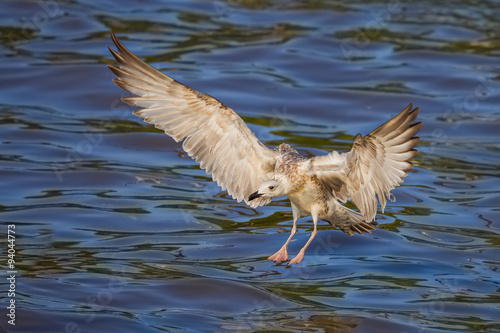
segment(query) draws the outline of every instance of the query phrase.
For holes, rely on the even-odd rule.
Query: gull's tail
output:
[[[335,202],[335,214],[330,218],[325,220],[329,222],[333,227],[338,227],[342,231],[347,234],[351,236],[356,232],[360,234],[363,233],[370,233],[377,228],[374,227],[379,223],[375,222],[365,222],[365,219],[362,214],[359,213],[341,205],[340,203]]]

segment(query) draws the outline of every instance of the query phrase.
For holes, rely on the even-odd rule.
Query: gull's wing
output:
[[[235,112],[211,96],[197,92],[158,71],[140,59],[123,46],[112,33],[112,39],[119,52],[110,49],[119,66],[108,66],[117,77],[113,81],[121,88],[138,96],[121,99],[130,105],[142,107],[133,113],[144,119],[145,122],[153,124],[178,142],[184,140],[183,149],[200,164],[201,168],[206,170],[207,174],[212,174],[213,180],[239,202],[243,200],[249,205],[253,207],[269,203],[270,199],[258,198],[249,202],[248,198],[250,194],[256,191],[262,182],[273,177],[277,152],[266,147],[257,139],[244,122]]]
[[[338,199],[344,202],[350,198],[359,209],[367,221],[372,221],[375,217],[377,210],[377,197],[383,212],[388,198],[392,200],[394,196],[389,192],[401,183],[412,165],[409,160],[415,156],[417,152],[414,148],[420,138],[415,136],[422,126],[422,122],[414,123],[419,111],[418,107],[412,110],[412,103],[398,115],[364,137],[359,134],[355,137],[353,146],[350,152],[342,154],[335,152],[330,153],[324,156],[317,156],[312,159],[309,171],[314,173],[328,190],[332,192]]]

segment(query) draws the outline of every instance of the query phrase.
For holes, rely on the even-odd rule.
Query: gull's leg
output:
[[[291,203],[293,218],[293,225],[290,236],[289,237],[285,243],[280,249],[280,250],[273,255],[268,258],[269,260],[273,260],[275,262],[280,261],[284,261],[288,260],[288,256],[287,249],[289,243],[295,234],[297,230],[297,221],[299,217],[300,216],[299,211],[296,206],[292,203]]]
[[[307,248],[310,244],[317,234],[317,227],[318,217],[317,213],[312,215],[313,218],[314,228],[309,239],[305,245],[299,252],[296,257],[293,258],[290,262],[290,264],[297,264],[301,262],[304,256],[305,252]]]

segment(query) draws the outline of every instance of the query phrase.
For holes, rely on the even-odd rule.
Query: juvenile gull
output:
[[[275,149],[268,148],[257,139],[244,122],[234,111],[209,95],[200,93],[163,74],[141,60],[122,45],[112,33],[112,39],[119,52],[109,49],[119,66],[108,66],[117,77],[113,80],[119,87],[137,96],[121,98],[125,103],[142,108],[133,113],[147,122],[154,125],[178,142],[183,141],[183,149],[200,164],[219,186],[239,202],[243,201],[251,207],[266,205],[275,197],[286,195],[290,199],[293,216],[293,225],[290,236],[280,250],[268,259],[275,261],[284,261],[288,259],[287,246],[297,230],[297,220],[303,216],[312,216],[314,228],[309,240],[290,263],[298,263],[303,259],[305,251],[317,233],[317,223],[321,218],[349,235],[356,233],[371,233],[377,224],[375,220],[378,202],[383,213],[387,199],[394,200],[391,190],[401,183],[412,165],[409,161],[417,152],[414,148],[420,138],[415,136],[422,126],[422,122],[414,123],[419,111],[418,107],[413,109],[411,104],[395,117],[365,136],[356,135],[351,151],[343,153],[333,151],[326,155],[309,158],[303,157],[290,145],[283,143]],[[350,199],[359,209],[359,213],[341,205]]]

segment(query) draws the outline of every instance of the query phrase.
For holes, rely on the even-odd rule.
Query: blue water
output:
[[[0,2],[0,208],[2,261],[8,262],[7,225],[15,225],[15,298],[8,296],[9,283],[2,277],[0,325],[7,332],[433,332],[499,332],[500,200],[500,57],[498,1],[436,3],[429,1],[272,1],[262,0],[214,1],[174,0],[162,1],[9,0]],[[285,242],[292,225],[289,200],[274,200],[269,206],[253,209],[230,199],[182,150],[180,145],[131,114],[134,109],[119,101],[126,94],[112,83],[109,31],[114,31],[127,47],[157,68],[193,88],[211,94],[239,113],[263,142],[273,147],[287,141],[306,155],[324,154],[332,150],[349,150],[356,133],[366,134],[411,103],[421,108],[420,120],[424,122],[414,168],[394,194],[398,200],[378,215],[379,229],[373,233],[350,237],[324,224],[301,265],[289,266],[265,260]],[[288,253],[295,255],[307,239],[312,228],[311,218],[303,218]],[[9,325],[6,308],[12,298],[16,303],[16,326]],[[9,269],[4,263],[1,276],[7,277]]]

